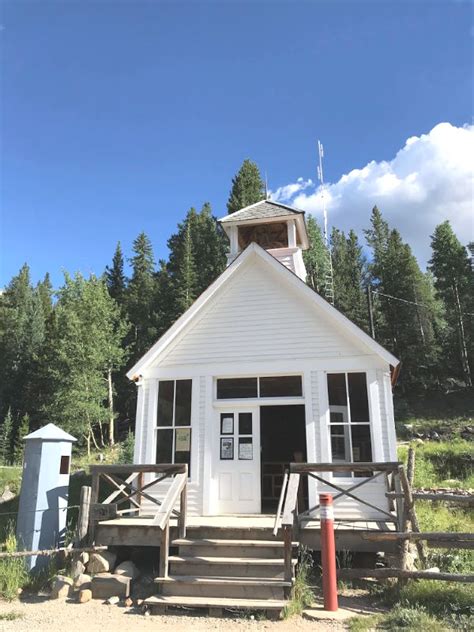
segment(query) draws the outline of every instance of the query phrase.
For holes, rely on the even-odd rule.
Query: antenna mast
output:
[[[323,217],[324,239],[326,257],[327,257],[324,274],[324,292],[326,300],[334,306],[334,292],[333,271],[328,230],[328,220],[326,204],[326,193],[324,179],[323,165],[324,149],[322,143],[318,139],[318,153],[319,163],[317,167],[317,175],[320,182],[321,195],[323,211]]]

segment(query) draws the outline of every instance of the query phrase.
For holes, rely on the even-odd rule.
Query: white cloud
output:
[[[355,169],[341,177],[338,182],[326,185],[326,200],[330,224],[345,230],[353,228],[362,236],[362,229],[368,226],[371,209],[375,204],[380,208],[390,225],[399,229],[403,237],[411,246],[421,265],[425,265],[430,256],[430,236],[438,223],[449,219],[460,240],[464,243],[474,239],[473,178],[474,152],[474,126],[456,127],[448,123],[440,123],[427,134],[411,137],[391,161],[372,161],[361,169]],[[312,181],[298,178],[297,182],[280,187],[272,195],[272,199],[295,206],[311,213],[320,219],[322,212],[322,193],[320,187],[316,188]]]

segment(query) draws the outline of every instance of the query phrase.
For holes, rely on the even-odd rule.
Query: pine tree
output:
[[[334,285],[334,303],[337,308],[361,328],[367,329],[367,303],[364,289],[366,281],[366,262],[355,231],[351,230],[347,238],[343,232],[333,228],[331,236],[331,244]]]
[[[303,257],[307,273],[307,284],[314,290],[325,298],[326,294],[327,277],[329,272],[328,266],[329,262],[329,254],[325,244],[323,234],[316,220],[312,215],[308,215],[306,219],[308,236],[310,245],[309,249],[303,252]]]
[[[51,282],[49,273],[46,273],[43,280],[38,283],[36,289],[42,304],[43,314],[45,321],[49,320],[53,307],[52,298],[53,294],[53,290]]]
[[[132,276],[128,285],[126,297],[127,313],[132,326],[131,349],[131,362],[135,361],[145,353],[156,340],[157,326],[154,310],[155,300],[155,276],[154,272],[155,266],[151,242],[146,234],[141,232],[133,243],[133,249],[134,255],[131,259],[132,271]]]
[[[442,326],[440,305],[435,298],[428,278],[421,271],[408,245],[404,243],[398,231],[390,229],[376,206],[372,215],[372,228],[366,231],[367,240],[373,251],[373,258],[369,267],[371,285],[376,297],[376,339],[389,349],[402,360],[403,366],[402,382],[405,387],[428,386],[437,380],[436,369],[439,353],[437,333]]]
[[[472,386],[472,366],[474,350],[474,326],[472,314],[474,310],[474,282],[471,263],[467,252],[454,233],[449,222],[446,221],[436,227],[431,243],[432,251],[432,257],[430,261],[430,268],[435,278],[435,287],[438,295],[443,302],[446,312],[446,318],[449,325],[444,343],[444,353],[453,374],[463,378],[467,386]]]
[[[13,423],[13,418],[12,413],[10,408],[9,408],[3,421],[1,429],[0,438],[0,460],[3,465],[12,465],[12,445]]]
[[[257,165],[249,159],[245,159],[239,171],[232,181],[232,187],[227,204],[228,214],[232,213],[257,202],[265,198],[265,187]]]
[[[26,412],[21,418],[17,426],[14,431],[13,448],[13,463],[21,465],[23,459],[24,447],[24,438],[29,432],[30,420],[29,416]]]
[[[111,297],[115,299],[120,306],[123,307],[126,289],[126,278],[124,272],[124,259],[120,242],[118,242],[116,248],[112,261],[112,267],[107,266],[105,274],[107,286]]]
[[[224,270],[226,266],[226,255],[228,244],[227,237],[215,218],[212,214],[210,203],[205,203],[197,217],[196,232],[194,243],[194,257],[197,265],[196,276],[196,293],[198,297]]]
[[[182,223],[178,224],[178,231],[168,239],[168,246],[170,253],[167,269],[171,279],[172,295],[171,302],[174,322],[194,301],[198,294],[197,279],[198,275],[195,254],[195,246],[198,229],[198,216],[195,209],[191,207]]]
[[[45,321],[42,298],[38,289],[34,290],[31,284],[29,267],[25,264],[20,271],[11,281],[0,298],[0,407],[0,415],[4,415],[10,406],[13,416],[27,412],[31,412],[35,405],[35,396],[32,392],[32,383],[34,376],[35,361],[43,343],[45,335]]]

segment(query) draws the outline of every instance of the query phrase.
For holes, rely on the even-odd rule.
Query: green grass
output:
[[[294,615],[300,615],[306,607],[310,606],[314,599],[313,591],[310,585],[310,579],[313,565],[313,561],[309,550],[305,547],[301,545],[299,553],[299,560],[297,568],[295,580],[292,588],[290,601],[285,607],[283,613],[284,618],[288,618]]]
[[[29,577],[25,561],[25,558],[9,558],[0,558],[0,596],[9,601],[17,598],[19,590],[27,584]],[[3,548],[7,552],[13,552],[17,550],[17,542],[13,526],[10,526]]]
[[[465,489],[474,489],[474,452],[473,443],[462,439],[456,439],[451,441],[429,442],[421,444],[413,443],[416,450],[414,488],[447,487]],[[399,459],[406,463],[408,450],[408,446],[399,446],[398,453]]]
[[[19,613],[14,611],[10,611],[10,612],[0,614],[0,620],[7,621],[11,621],[19,619],[24,617],[23,613]]]

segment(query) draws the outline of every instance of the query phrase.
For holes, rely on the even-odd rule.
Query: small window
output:
[[[156,463],[162,463],[187,464],[189,473],[191,453],[191,408],[192,380],[163,380],[159,382],[158,395],[156,454]]]
[[[60,463],[60,472],[58,472],[62,475],[69,474],[70,458],[69,456],[65,455],[61,456]]]
[[[235,378],[217,379],[217,399],[251,398],[255,398],[258,396],[257,387],[257,378]]]
[[[281,397],[302,396],[302,381],[301,376],[282,376],[278,377],[260,377],[260,397]]]

